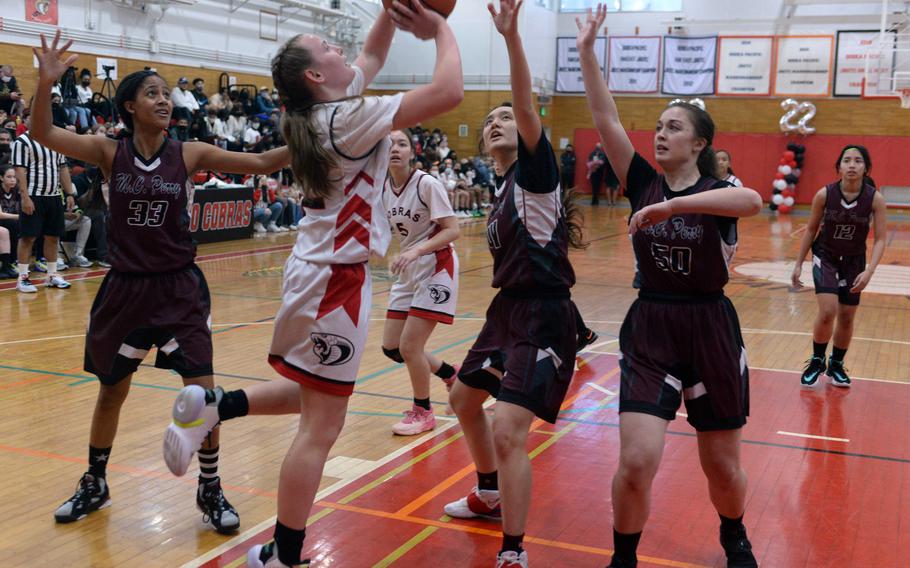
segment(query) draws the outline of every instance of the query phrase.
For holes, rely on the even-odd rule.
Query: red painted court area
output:
[[[764,567],[902,567],[910,554],[910,418],[910,385],[858,380],[849,391],[826,385],[812,391],[802,390],[796,373],[753,369],[751,418],[743,433],[742,459],[750,481],[745,521],[759,562]],[[443,505],[464,495],[475,483],[474,469],[458,427],[445,431],[316,503],[303,550],[316,567],[430,566],[442,567],[493,566],[500,543],[498,522],[453,520],[443,514]],[[533,566],[605,567],[612,547],[610,482],[618,460],[617,396],[619,376],[616,356],[588,353],[576,376],[559,421],[554,426],[536,421],[528,442],[534,473],[534,497],[524,544]],[[662,466],[654,484],[652,512],[639,549],[639,566],[725,566],[723,554],[717,541],[718,519],[708,499],[706,483],[699,467],[694,432],[681,416],[670,426]],[[242,567],[248,547],[271,539],[271,527],[206,563],[205,567]]]

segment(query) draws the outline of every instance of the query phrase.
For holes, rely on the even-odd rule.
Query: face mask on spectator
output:
[[[0,143],[0,153],[5,153],[10,151],[11,145],[7,143]]]
[[[260,126],[260,123],[257,121],[251,123],[251,127],[254,129],[258,130]]]
[[[4,75],[0,80],[1,80],[5,83],[7,83],[11,81],[11,77],[10,76],[6,76]]]

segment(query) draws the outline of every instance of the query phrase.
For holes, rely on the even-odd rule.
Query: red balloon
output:
[[[786,205],[781,204],[783,205],[779,205],[778,210],[782,213],[788,213],[791,211],[791,207]]]
[[[792,169],[797,167],[797,163],[795,161],[792,161],[788,162],[788,164],[791,168]]]
[[[789,160],[787,161],[794,160],[795,156],[794,152],[787,150],[789,151],[785,151],[783,155],[785,159]]]
[[[775,179],[784,179],[785,175],[779,172],[776,174],[775,175]]]
[[[781,193],[784,198],[791,197],[793,197],[793,192],[788,189],[786,189]]]
[[[787,159],[783,157],[782,157],[779,163],[781,165],[788,165],[790,162],[791,161]]]

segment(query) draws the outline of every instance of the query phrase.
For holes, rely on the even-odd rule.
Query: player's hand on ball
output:
[[[520,9],[523,4],[523,0],[500,0],[500,9],[497,14],[492,1],[487,4],[488,9],[493,19],[494,24],[498,32],[504,36],[509,36],[518,33],[518,24],[517,20]]]
[[[630,221],[629,228],[629,234],[635,234],[638,230],[647,228],[653,226],[669,219],[673,213],[671,205],[669,201],[662,202],[650,205],[640,210],[633,215]]]
[[[852,293],[861,293],[868,284],[871,279],[872,275],[868,270],[865,270],[857,276],[850,291]]]
[[[394,1],[388,13],[398,28],[411,33],[420,40],[429,40],[436,36],[440,25],[444,25],[444,18],[435,11],[427,9],[420,0],[412,0],[409,7],[401,1]]]
[[[791,275],[791,283],[793,288],[798,289],[802,289],[803,285],[801,281],[802,261],[796,263],[796,264]]]
[[[59,28],[56,32],[50,47],[48,47],[46,37],[40,33],[41,45],[40,51],[37,47],[32,49],[39,65],[39,82],[44,82],[51,83],[59,79],[69,66],[77,60],[78,55],[74,54],[68,55],[64,61],[60,59],[66,55],[66,50],[72,45],[73,40],[69,40],[60,47],[58,45],[60,38],[60,31]]]
[[[577,16],[575,20],[578,30],[578,34],[576,40],[576,44],[579,51],[594,49],[593,48],[597,34],[603,25],[607,12],[605,4],[598,4],[594,13],[590,7],[586,11],[586,18],[584,22]]]

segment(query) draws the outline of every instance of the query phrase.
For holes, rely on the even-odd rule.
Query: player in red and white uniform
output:
[[[177,466],[188,460],[206,434],[206,425],[194,426],[201,416],[215,414],[220,421],[248,414],[300,413],[299,430],[281,467],[274,543],[251,548],[246,563],[254,568],[295,566],[302,563],[301,555],[307,519],[317,491],[326,458],[341,430],[366,341],[371,301],[371,283],[368,262],[371,253],[385,255],[390,236],[380,197],[389,163],[390,133],[455,108],[464,97],[460,55],[452,30],[440,15],[415,2],[410,9],[397,2],[378,16],[353,67],[347,63],[341,49],[314,35],[300,35],[287,42],[272,60],[273,79],[287,111],[282,120],[283,136],[290,148],[292,170],[304,193],[304,215],[295,247],[285,266],[282,305],[277,315],[268,361],[287,381],[271,381],[243,391],[227,392],[184,388],[175,403],[174,422],[183,426],[165,438],[165,450]],[[380,70],[386,58],[396,25],[422,39],[436,38],[436,66],[432,82],[411,91],[390,96],[362,96],[362,92]]]
[[[401,421],[393,426],[393,433],[400,435],[414,435],[435,428],[435,417],[430,404],[429,376],[431,372],[443,379],[449,387],[455,376],[456,369],[431,353],[425,352],[425,345],[437,322],[448,324],[453,323],[458,293],[458,258],[452,244],[461,234],[445,188],[438,179],[412,166],[414,154],[410,134],[405,131],[394,131],[391,136],[391,150],[388,176],[383,189],[383,203],[392,233],[400,239],[400,255],[390,263],[391,272],[398,276],[389,293],[389,304],[383,336],[382,352],[397,363],[406,363],[413,388],[413,404]]]

